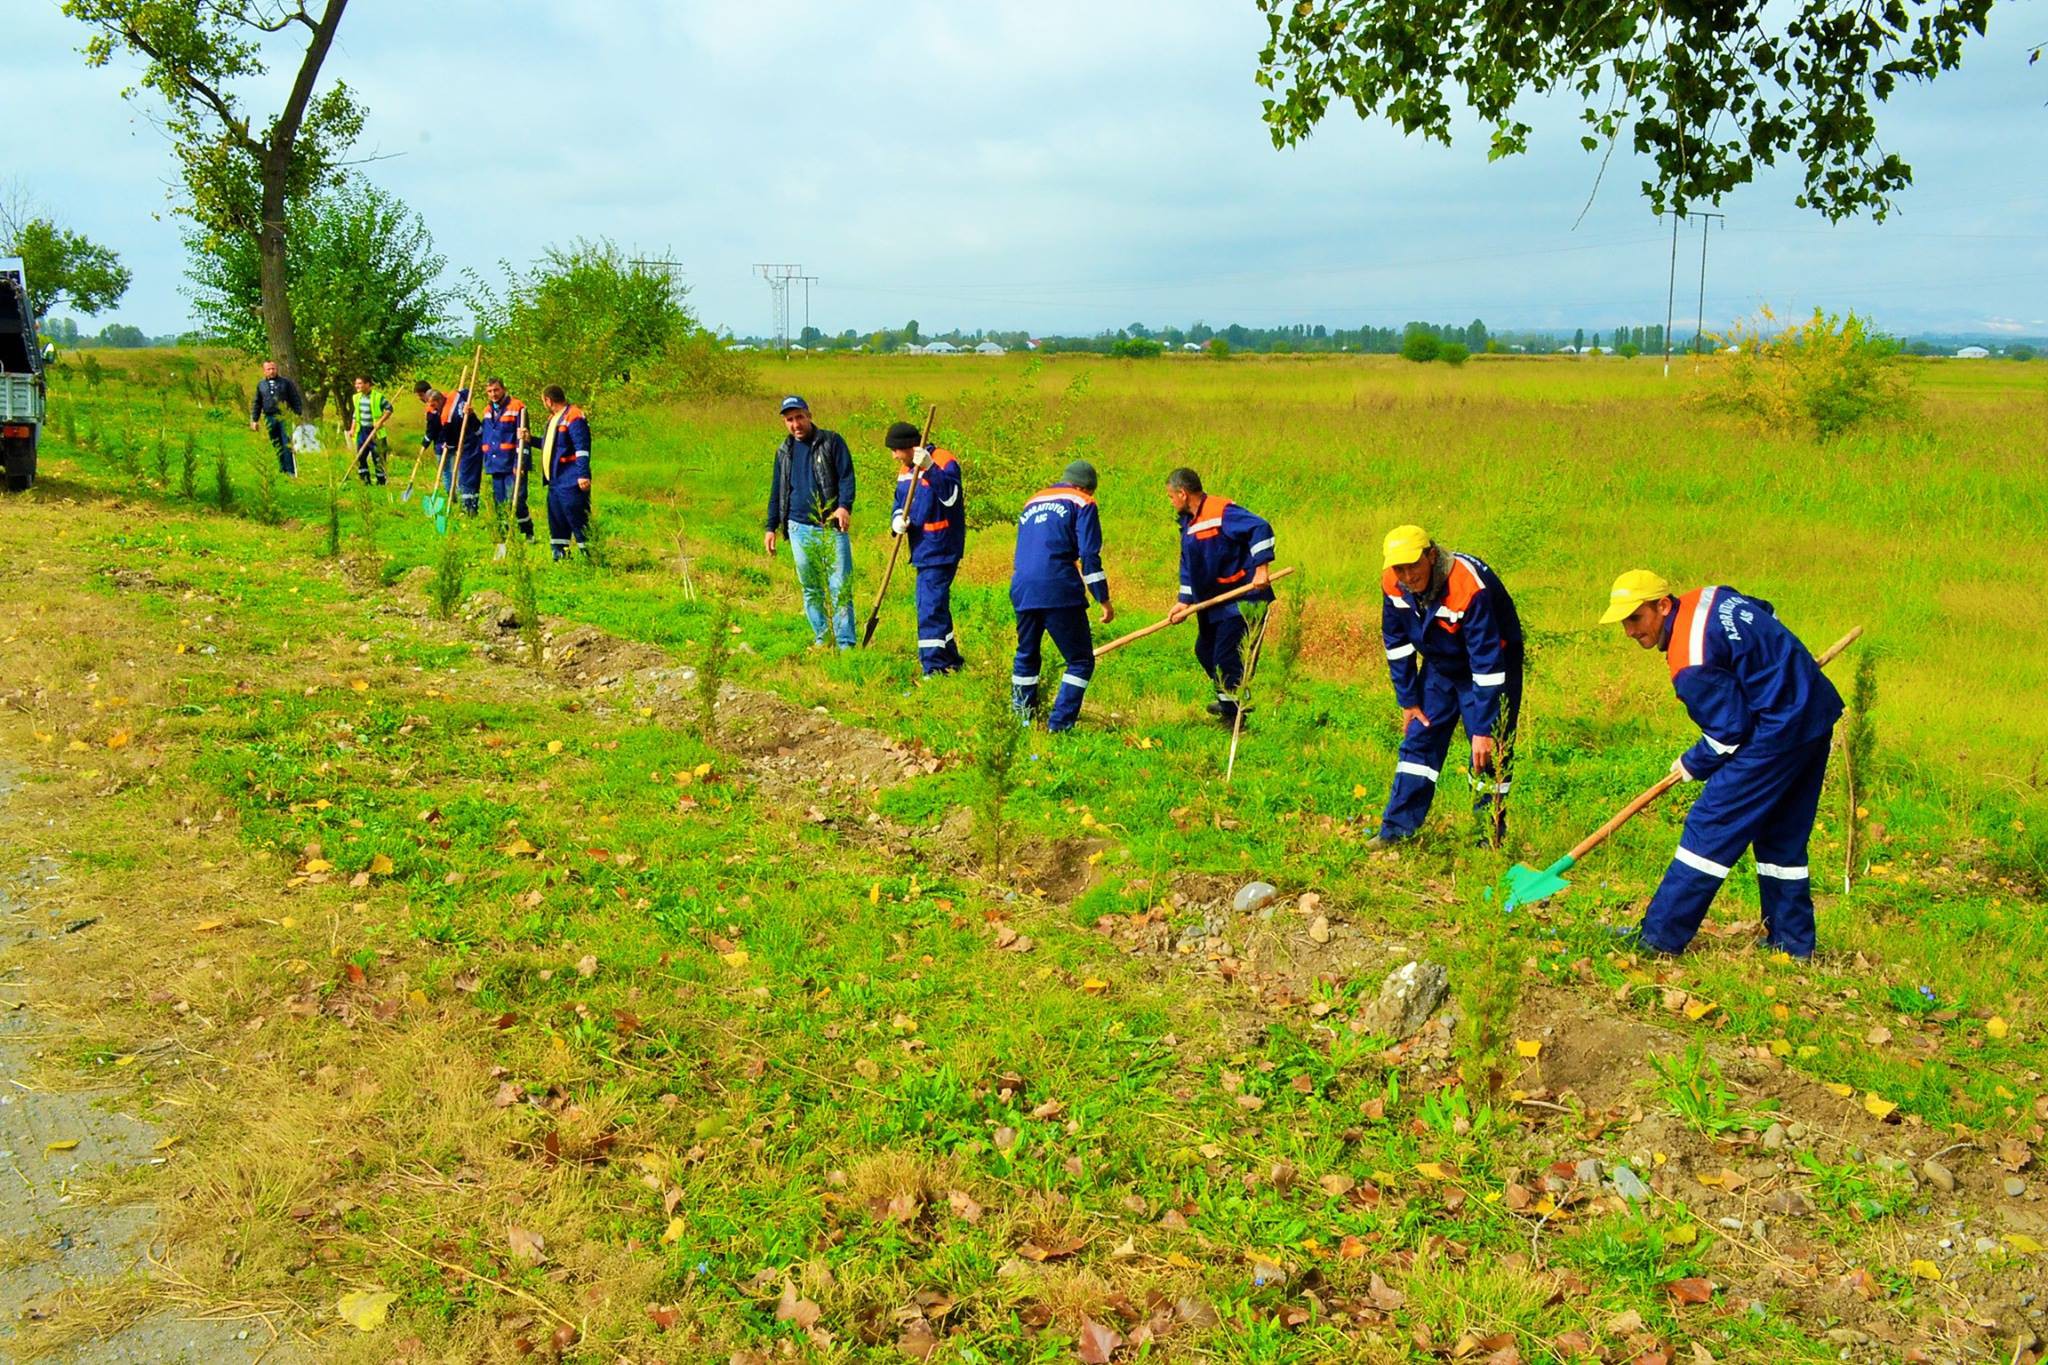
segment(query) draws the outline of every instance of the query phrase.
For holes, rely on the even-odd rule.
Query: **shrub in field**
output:
[[[1624,359],[1634,359],[1642,354],[1641,348],[1632,342],[1625,342],[1617,347],[1615,354]]]
[[[699,733],[708,743],[716,737],[717,703],[731,657],[732,609],[730,596],[720,598],[711,620],[705,646],[705,654],[698,667],[696,679]]]
[[[1400,354],[1404,359],[1418,363],[1428,363],[1436,360],[1441,356],[1442,344],[1437,336],[1417,327],[1411,327],[1404,338]]]
[[[87,351],[82,358],[81,365],[83,375],[89,387],[96,390],[106,377],[106,371],[95,355]]]
[[[233,509],[235,496],[228,457],[224,446],[217,444],[214,463],[216,503],[220,511],[227,512]]]
[[[273,525],[282,519],[278,498],[277,481],[280,476],[274,459],[258,457],[254,462],[254,490],[250,504],[251,515],[262,524]]]
[[[1006,849],[1004,819],[1006,802],[1015,785],[1015,765],[1026,731],[1013,707],[1012,690],[1007,675],[1000,671],[984,685],[972,750],[975,773],[975,832],[989,866],[1000,874]]]
[[[1218,360],[1226,360],[1230,358],[1232,350],[1228,341],[1220,337],[1213,337],[1205,344],[1204,351],[1208,358]]]
[[[1141,359],[1158,357],[1164,350],[1163,344],[1154,338],[1121,338],[1112,344],[1108,353],[1114,358]]]
[[[179,489],[181,496],[189,500],[196,499],[199,458],[196,433],[188,432],[181,451]]]
[[[79,445],[79,434],[75,411],[67,407],[64,412],[61,425],[63,440],[69,445],[75,448]]]
[[[375,513],[370,484],[361,480],[355,480],[356,507],[359,523],[359,528],[365,552],[373,555],[377,553]]]
[[[1461,1010],[1456,1039],[1461,1074],[1467,1091],[1478,1096],[1496,1095],[1511,1071],[1512,1021],[1522,987],[1514,942],[1496,919],[1485,923],[1483,942],[1456,973]]]
[[[1451,366],[1461,366],[1469,359],[1470,353],[1469,349],[1463,342],[1452,341],[1440,343],[1438,358],[1444,363]]]
[[[340,488],[338,483],[330,485],[330,494],[327,505],[324,545],[324,556],[331,559],[338,558],[341,552],[341,521]]]
[[[1740,324],[1731,338],[1740,350],[1728,360],[1717,385],[1706,396],[1711,405],[1749,416],[1774,429],[1805,433],[1825,442],[1863,424],[1909,418],[1917,403],[1897,340],[1874,331],[1853,312],[1841,317],[1817,310],[1806,323],[1773,332],[1774,318],[1766,309],[1754,323]]]
[[[1032,492],[1046,485],[1069,461],[1094,455],[1090,438],[1069,436],[1069,425],[1088,388],[1088,372],[1079,372],[1055,398],[1047,399],[1036,386],[1044,364],[1034,359],[1008,383],[992,377],[974,404],[970,429],[959,445],[967,482],[968,526],[972,529],[1013,521]]]
[[[153,463],[156,482],[161,488],[169,489],[169,448],[167,438],[160,429],[153,444],[152,451]]]
[[[467,553],[460,536],[451,533],[443,535],[431,583],[430,594],[437,615],[444,621],[451,620],[462,601],[467,571]]]
[[[530,663],[537,669],[543,666],[543,646],[537,597],[531,560],[535,551],[523,537],[513,537],[508,559],[512,583],[513,604],[522,638],[527,648]]]
[[[1859,823],[1859,792],[1867,783],[1874,755],[1876,735],[1871,713],[1877,702],[1875,651],[1867,648],[1858,653],[1843,745],[1843,781],[1846,812],[1845,822],[1844,891],[1846,895],[1855,864]]]

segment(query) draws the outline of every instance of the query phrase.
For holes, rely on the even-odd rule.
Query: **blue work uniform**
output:
[[[383,447],[378,438],[376,423],[393,412],[392,404],[381,389],[373,388],[366,392],[351,393],[351,424],[356,454],[356,472],[361,482],[382,485],[387,482],[386,460]]]
[[[514,504],[516,521],[520,531],[530,541],[535,532],[527,495],[527,460],[520,444],[533,442],[527,409],[523,401],[509,396],[501,403],[490,403],[473,417],[479,439],[483,472],[490,476],[494,506],[502,509],[509,500]]]
[[[1017,621],[1018,646],[1013,665],[1013,702],[1026,717],[1035,712],[1040,692],[1042,638],[1049,633],[1065,662],[1060,686],[1046,720],[1048,731],[1064,731],[1074,725],[1094,669],[1092,634],[1087,614],[1088,598],[1107,605],[1111,595],[1102,564],[1100,518],[1094,498],[1079,488],[1060,483],[1038,492],[1024,506],[1019,517],[1010,594]]]
[[[1206,493],[1200,502],[1177,516],[1181,527],[1179,601],[1191,605],[1245,585],[1259,568],[1274,561],[1275,534],[1270,524],[1237,503]],[[1268,603],[1274,598],[1270,588],[1263,588],[1232,601],[1205,609],[1197,614],[1196,659],[1215,686],[1217,709],[1224,721],[1234,721],[1244,671],[1243,644],[1247,628],[1239,608],[1239,601]]]
[[[541,467],[545,481],[547,513],[553,557],[558,561],[567,557],[572,540],[579,548],[586,545],[593,490],[579,486],[579,481],[591,479],[591,432],[583,410],[572,404],[560,412],[558,420],[551,419],[553,438],[541,452]]]
[[[1656,951],[1680,953],[1694,937],[1715,894],[1746,847],[1754,850],[1762,920],[1769,944],[1801,959],[1815,951],[1815,929],[1808,852],[1834,725],[1844,710],[1841,698],[1804,645],[1776,619],[1770,604],[1723,585],[1683,594],[1666,622],[1666,655],[1674,690],[1702,734],[1680,759],[1689,775],[1706,783],[1687,815],[1675,856],[1644,913],[1642,939]]]
[[[923,673],[927,676],[955,671],[965,665],[958,648],[950,602],[950,591],[964,552],[966,532],[964,496],[960,464],[952,452],[934,446],[928,466],[921,472],[904,471],[897,479],[894,509],[903,513],[911,563],[915,571],[919,658]]]
[[[1419,708],[1428,724],[1412,719],[1406,726],[1378,837],[1390,841],[1413,836],[1425,821],[1460,720],[1469,737],[1492,736],[1497,743],[1489,771],[1473,774],[1474,810],[1490,817],[1491,840],[1497,844],[1506,833],[1506,797],[1511,789],[1514,732],[1523,691],[1524,637],[1512,599],[1494,571],[1477,557],[1439,549],[1431,583],[1420,595],[1406,592],[1391,568],[1383,574],[1383,641],[1394,693],[1401,708]]]
[[[460,496],[465,511],[474,515],[478,510],[484,459],[478,415],[470,407],[470,389],[460,389],[448,398],[441,415],[444,455],[440,461],[441,475],[439,480],[444,494]]]

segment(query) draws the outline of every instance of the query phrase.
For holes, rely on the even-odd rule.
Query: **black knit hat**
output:
[[[891,425],[885,437],[885,446],[892,450],[910,450],[920,445],[922,438],[919,429],[911,423],[899,421]]]
[[[1092,493],[1097,489],[1098,483],[1097,471],[1091,463],[1081,460],[1076,460],[1067,465],[1062,474],[1061,481],[1070,486]]]

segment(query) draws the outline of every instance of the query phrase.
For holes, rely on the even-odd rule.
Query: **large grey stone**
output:
[[[1240,914],[1250,913],[1259,909],[1274,899],[1277,894],[1277,887],[1262,881],[1254,881],[1238,889],[1233,899],[1233,910]]]
[[[1376,1000],[1365,1012],[1363,1021],[1370,1032],[1405,1040],[1419,1031],[1446,998],[1449,983],[1448,970],[1439,963],[1412,961],[1387,976]]]

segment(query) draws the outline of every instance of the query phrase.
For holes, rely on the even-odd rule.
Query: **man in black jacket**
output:
[[[792,394],[779,404],[787,435],[776,451],[765,525],[764,550],[773,557],[780,536],[787,534],[815,646],[824,646],[828,629],[833,629],[838,649],[850,649],[856,645],[855,613],[850,590],[852,567],[848,530],[855,493],[855,472],[849,448],[839,433],[816,427],[805,400]]]
[[[266,360],[263,364],[263,377],[257,385],[252,402],[250,425],[252,431],[267,423],[268,434],[277,451],[280,472],[293,479],[297,476],[296,461],[283,416],[287,410],[295,416],[303,414],[303,401],[298,387],[292,379],[281,375],[276,361]]]

